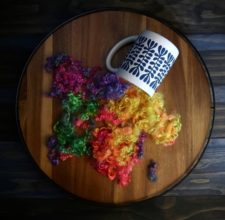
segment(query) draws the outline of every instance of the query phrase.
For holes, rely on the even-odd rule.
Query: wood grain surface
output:
[[[6,1],[2,2],[2,6],[0,9],[0,26],[1,24],[0,34],[6,36],[9,34],[46,34],[58,25],[75,15],[91,10],[109,8],[127,8],[144,12],[165,20],[183,32],[191,34],[202,33],[206,34],[215,33],[225,33],[225,28],[224,30],[225,22],[224,16],[225,10],[225,6],[222,1],[208,0],[129,0],[68,0],[65,1],[53,0],[44,1],[40,0],[33,0],[27,1],[21,0],[17,2],[11,1]]]
[[[80,197],[100,202],[113,203],[121,203],[139,200],[161,194],[184,177],[197,161],[203,150],[207,141],[211,125],[213,106],[209,82],[204,68],[197,54],[186,40],[165,25],[154,19],[136,13],[117,11],[107,11],[90,14],[71,21],[57,30],[45,40],[33,56],[29,64],[21,82],[19,97],[19,120],[25,142],[32,156],[38,165],[52,180],[65,189]],[[52,133],[52,125],[60,115],[60,106],[58,101],[47,97],[51,84],[52,77],[42,69],[47,57],[59,52],[64,52],[83,61],[84,65],[91,66],[99,65],[104,66],[105,58],[109,49],[119,40],[126,36],[138,33],[146,29],[150,29],[163,35],[173,42],[180,49],[180,56],[158,90],[164,94],[167,109],[171,112],[175,111],[181,114],[183,127],[176,144],[171,147],[156,146],[149,139],[146,144],[144,159],[135,168],[132,175],[132,181],[129,186],[122,188],[96,172],[89,164],[86,158],[73,158],[53,168],[47,158],[46,140]],[[148,181],[146,174],[146,168],[151,158],[159,163],[158,174],[158,181],[154,184]],[[128,48],[124,48],[115,58],[114,64],[119,65]]]

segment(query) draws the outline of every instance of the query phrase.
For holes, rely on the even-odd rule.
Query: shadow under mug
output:
[[[175,61],[179,54],[179,51],[175,45],[170,41],[164,37],[157,33],[147,30],[138,35],[134,35],[127,37],[116,43],[113,47],[109,52],[106,59],[106,66],[109,71],[114,72],[122,78],[137,86],[151,96],[155,93],[155,91],[165,77]],[[122,47],[127,44],[132,43],[130,42],[134,42],[134,44],[123,61],[121,66],[118,68],[112,68],[111,62],[112,58],[117,51]]]

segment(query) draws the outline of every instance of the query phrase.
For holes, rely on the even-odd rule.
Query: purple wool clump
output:
[[[52,165],[58,165],[60,161],[59,158],[59,154],[57,150],[55,149],[50,149],[48,152],[48,159],[51,161]]]
[[[148,166],[148,177],[151,182],[156,182],[157,180],[157,174],[156,176],[157,168],[157,163],[153,160],[151,160]]]
[[[92,80],[87,86],[89,93],[93,94],[96,98],[101,99],[110,100],[110,99],[114,100],[119,98],[123,96],[129,85],[120,79],[119,78],[115,73],[109,72],[105,72],[107,73],[102,73],[94,76]]]
[[[55,136],[51,136],[48,140],[48,143],[47,144],[49,149],[52,149],[56,147],[57,145],[57,138]]]
[[[139,137],[138,142],[137,140],[138,152],[138,158],[142,158],[144,154],[144,143],[147,137],[147,133],[146,135],[144,132],[142,132]]]
[[[47,72],[53,72],[60,64],[65,62],[66,63],[70,62],[71,60],[71,59],[68,55],[61,53],[62,54],[57,54],[47,58],[47,61],[45,65],[45,68]]]

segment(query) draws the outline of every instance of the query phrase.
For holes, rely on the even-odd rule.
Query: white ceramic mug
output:
[[[137,86],[151,96],[153,95],[156,89],[160,84],[172,66],[178,56],[179,52],[176,46],[170,41],[157,33],[147,30],[138,35],[135,35],[127,37],[118,42],[110,51],[107,56],[106,61],[106,67],[111,71],[117,73],[121,77],[133,84]],[[123,46],[134,41],[134,44],[119,68],[113,68],[111,64],[111,60],[115,53]]]

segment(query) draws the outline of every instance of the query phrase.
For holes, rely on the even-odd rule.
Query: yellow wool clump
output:
[[[122,130],[118,127],[114,132],[115,144],[125,141],[127,141],[123,138],[128,137],[131,142],[135,141],[140,133],[140,132],[144,132],[150,135],[156,144],[160,144],[169,145],[173,144],[178,135],[179,131],[181,130],[181,126],[180,115],[177,114],[173,115],[172,114],[168,115],[165,108],[164,103],[163,95],[160,93],[156,93],[151,97],[141,90],[134,86],[131,86],[126,92],[124,96],[117,100],[110,100],[107,106],[108,110],[115,113],[121,120],[125,121],[126,129]],[[130,134],[128,135],[128,126]]]
[[[152,128],[151,133],[150,133],[152,137],[156,144],[172,145],[175,141],[175,140],[178,136],[178,134],[181,129],[180,115],[176,114],[177,115],[168,115],[165,113],[163,113],[163,114],[160,121]]]

